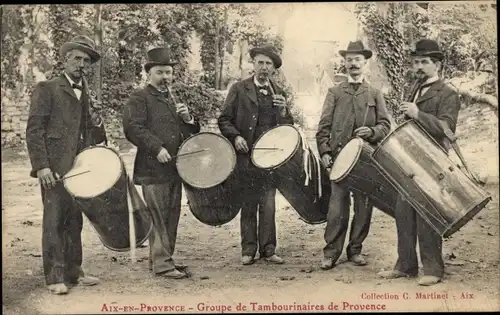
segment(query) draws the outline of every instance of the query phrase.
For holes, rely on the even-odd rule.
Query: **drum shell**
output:
[[[433,139],[415,121],[411,120],[401,125],[387,136],[373,153],[372,157],[402,195],[431,226],[435,231],[445,238],[450,236],[456,232],[482,210],[491,199],[490,195],[473,182],[448,156],[441,146]]]
[[[357,161],[354,161],[354,165],[347,175],[335,182],[348,188],[367,195],[373,206],[390,216],[394,218],[394,211],[396,204],[398,193],[382,171],[377,166],[371,159],[371,155],[374,151],[374,147],[363,141],[363,143],[360,154]]]
[[[233,173],[226,181],[214,187],[201,189],[200,188],[196,188],[186,183],[183,183],[188,201],[188,204],[193,215],[202,223],[213,226],[219,226],[227,223],[233,220],[238,214],[242,206],[242,196],[239,192],[241,188],[236,173]]]
[[[128,177],[125,172],[125,168],[120,157],[122,173],[119,179],[112,188],[100,195],[92,198],[81,198],[73,196],[76,204],[86,216],[99,237],[104,246],[111,250],[120,252],[130,250],[129,210],[127,197]],[[146,207],[140,199],[142,204],[140,209],[134,209],[133,216],[134,220],[135,232],[136,246],[142,245],[148,238],[153,228],[152,222],[147,212]],[[134,185],[130,188],[135,190]],[[91,147],[84,150],[93,149]],[[139,194],[136,190],[134,193]]]
[[[299,136],[299,141],[294,152],[287,161],[275,167],[268,169],[272,171],[276,187],[299,215],[302,220],[309,224],[320,224],[325,222],[328,212],[329,201],[331,193],[330,182],[328,178],[328,173],[321,163],[319,171],[313,157],[313,152],[309,148],[309,160],[312,170],[312,176],[307,186],[305,185],[306,175],[303,164],[304,152],[302,149],[302,140]],[[320,171],[321,179],[322,193],[320,198],[318,198],[318,175]],[[261,137],[278,127],[290,125],[282,125],[270,129],[264,133]],[[279,140],[285,141],[283,138]]]
[[[206,188],[202,188],[196,187],[188,183],[186,179],[181,177],[191,213],[193,214],[196,219],[205,224],[213,226],[219,226],[227,223],[234,219],[240,211],[242,204],[241,183],[239,173],[234,164],[232,171],[226,179],[220,183],[212,187]],[[228,140],[217,134],[210,132],[202,132],[189,137],[180,145],[179,154],[184,146],[184,145],[196,137],[209,135],[223,139],[228,144],[229,154],[233,154],[236,162],[236,155],[232,146]]]

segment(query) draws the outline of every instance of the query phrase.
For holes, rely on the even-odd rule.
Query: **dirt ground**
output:
[[[396,260],[396,237],[394,220],[375,209],[370,235],[364,243],[364,254],[369,264],[363,267],[356,267],[349,263],[343,255],[338,266],[329,271],[320,271],[319,266],[322,255],[324,224],[309,225],[300,221],[296,213],[280,195],[277,199],[278,254],[287,260],[284,265],[269,265],[261,261],[251,266],[241,266],[240,259],[239,216],[229,223],[220,227],[207,226],[196,220],[186,205],[184,198],[175,258],[188,266],[192,275],[189,279],[169,280],[153,277],[148,269],[148,247],[137,249],[138,262],[134,264],[130,261],[129,254],[110,251],[104,247],[85,218],[83,234],[84,268],[87,273],[99,277],[103,283],[94,287],[74,287],[67,296],[53,296],[45,289],[41,257],[41,230],[42,208],[37,180],[28,177],[29,163],[25,152],[6,150],[2,151],[3,287],[3,310],[5,314],[97,314],[103,312],[131,313],[130,307],[141,313],[168,312],[235,312],[239,303],[247,307],[246,311],[279,311],[284,304],[321,305],[324,311],[366,311],[366,304],[384,307],[386,311],[499,311],[499,237],[498,136],[496,130],[476,128],[463,138],[462,151],[475,170],[488,177],[489,183],[486,188],[494,198],[479,215],[443,244],[447,267],[444,282],[430,288],[419,287],[413,279],[381,280],[375,275],[379,270],[391,268]],[[446,297],[435,299],[417,299],[417,293],[448,293]],[[134,156],[126,150],[122,154],[129,170]],[[275,309],[259,309],[258,305],[273,304]],[[377,293],[385,296],[374,297],[369,295]]]

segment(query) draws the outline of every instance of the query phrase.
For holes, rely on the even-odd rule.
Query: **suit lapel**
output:
[[[363,81],[356,91],[355,91],[351,84],[349,84],[351,90],[355,92],[354,93],[354,95],[358,95],[363,93],[367,91],[368,89],[368,82],[365,80],[363,80]]]
[[[176,113],[176,111],[173,104],[173,99],[171,103],[162,93],[161,93],[154,87],[152,85],[148,85],[148,89],[151,94],[155,95],[158,101],[164,104],[169,110],[175,119],[176,118],[179,116]]]
[[[257,92],[256,89],[255,85],[253,82],[253,76],[247,79],[246,78],[245,87],[245,93],[253,103],[257,106],[258,106]]]
[[[354,95],[355,91],[351,84],[347,82],[342,82],[340,85],[343,91],[349,94]]]
[[[74,99],[74,100],[78,102],[78,99],[73,89],[70,85],[69,81],[67,79],[63,73],[59,79],[61,89]]]
[[[421,103],[427,100],[436,96],[438,91],[441,89],[442,84],[441,80],[437,81],[429,87],[429,89],[423,95],[419,96],[415,102],[417,104]]]

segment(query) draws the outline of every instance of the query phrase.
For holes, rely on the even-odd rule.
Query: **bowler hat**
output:
[[[174,62],[171,58],[171,52],[169,48],[165,47],[157,47],[159,48],[154,48],[148,51],[147,53],[147,57],[148,59],[144,67],[147,73],[153,66],[172,66],[178,63]]]
[[[78,35],[73,38],[68,42],[64,43],[61,47],[59,52],[63,56],[69,51],[75,49],[82,51],[89,54],[92,63],[96,62],[102,57],[95,49],[95,42],[90,38],[84,35]]]
[[[442,60],[444,59],[444,54],[440,51],[439,46],[439,45],[436,41],[428,39],[423,39],[416,42],[415,46],[415,50],[411,51],[411,56],[417,56],[430,57],[435,58],[441,61]]]
[[[372,56],[372,51],[365,48],[362,42],[360,41],[356,41],[352,42],[351,40],[348,45],[347,50],[340,50],[339,53],[341,56],[345,58],[346,53],[354,53],[361,54],[367,59],[371,58]]]
[[[253,59],[258,54],[262,54],[270,58],[273,62],[276,69],[280,68],[282,64],[282,60],[280,56],[279,57],[279,53],[275,47],[271,45],[266,45],[264,46],[252,48],[249,52],[251,58]]]

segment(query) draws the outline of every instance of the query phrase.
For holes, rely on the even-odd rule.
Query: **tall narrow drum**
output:
[[[115,251],[126,251],[130,249],[129,206],[134,208],[133,214],[136,246],[143,244],[148,238],[152,230],[153,225],[145,204],[142,200],[134,185],[130,184],[123,161],[117,152],[109,147],[95,146],[84,149],[76,156],[73,167],[65,176],[63,183],[69,194],[73,196],[74,200],[88,219],[105,247]],[[127,193],[131,198],[131,206],[128,202]]]
[[[298,214],[303,221],[310,224],[319,224],[325,222],[328,211],[328,207],[331,190],[328,173],[307,143],[306,139],[296,127],[289,125],[281,125],[270,129],[260,136],[255,143],[251,152],[251,161],[256,167],[266,170],[274,170],[277,188]]]
[[[242,206],[241,185],[236,167],[236,156],[234,148],[227,139],[215,133],[207,132],[202,132],[191,136],[184,141],[178,151],[176,165],[178,172],[183,181],[189,207],[194,216],[201,222],[208,225],[215,226],[226,224],[236,217]]]
[[[354,138],[347,143],[339,153],[335,160],[330,172],[330,179],[334,182],[364,194],[370,199],[372,204],[378,209],[394,218],[394,211],[398,194],[397,190],[393,186],[383,173],[371,159],[371,155],[374,151],[374,147],[368,143],[359,138]]]
[[[409,120],[399,126],[386,137],[372,154],[373,159],[390,179],[394,186],[437,233],[446,238],[454,234],[486,206],[491,199],[490,195],[471,179],[451,160],[443,149],[418,123],[413,120]]]

